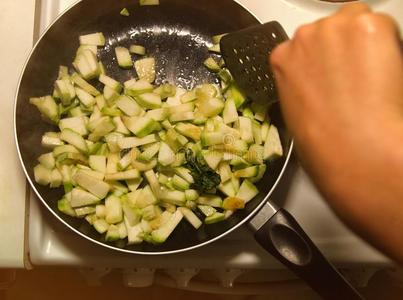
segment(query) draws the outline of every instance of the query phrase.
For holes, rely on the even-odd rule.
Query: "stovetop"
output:
[[[43,208],[39,200],[31,192],[29,212],[29,243],[30,259],[34,265],[63,265],[83,267],[142,268],[176,268],[180,267],[206,269],[260,269],[283,270],[283,266],[260,248],[246,227],[242,227],[219,241],[195,250],[175,255],[153,257],[127,254],[103,248],[84,239],[60,224],[52,215]],[[329,260],[341,267],[388,265],[390,261],[349,231],[338,219],[323,200],[294,157],[273,196],[273,200],[288,209],[296,218]],[[248,8],[263,21],[277,20],[283,25],[290,36],[300,24],[311,21],[328,14],[337,9],[338,5],[312,0],[243,0],[239,2]],[[40,33],[67,7],[76,1],[72,0],[55,1],[51,0],[38,0],[37,28]],[[403,15],[402,2],[389,0],[379,1],[367,1],[379,9]]]

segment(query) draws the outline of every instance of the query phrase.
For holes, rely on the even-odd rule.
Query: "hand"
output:
[[[403,78],[403,62],[397,28],[393,19],[385,15],[373,13],[367,5],[359,3],[347,5],[334,15],[298,29],[293,39],[278,46],[273,52],[270,58],[277,82],[282,110],[288,127],[295,140],[296,147],[302,162],[324,196],[341,218],[376,246],[403,263]]]

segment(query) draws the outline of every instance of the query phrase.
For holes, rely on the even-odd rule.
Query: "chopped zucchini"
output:
[[[120,15],[128,17],[126,16],[130,16],[129,10],[127,8],[123,8],[120,12]]]
[[[142,55],[142,56],[146,54],[146,50],[145,47],[144,47],[140,45],[131,45],[129,49],[129,52],[133,54]]]
[[[246,203],[253,199],[259,192],[255,185],[248,180],[246,178],[242,183],[235,197],[241,199],[245,201],[245,203]]]
[[[104,33],[98,32],[96,33],[94,33],[80,36],[79,39],[81,45],[85,45],[104,46],[105,44],[105,38],[103,34]]]
[[[213,215],[206,217],[204,221],[206,225],[207,224],[212,224],[223,221],[225,220],[225,216],[224,213],[216,212]]]
[[[137,60],[134,65],[137,74],[140,79],[151,83],[154,82],[156,74],[155,69],[155,59],[153,58],[142,58],[144,59]]]
[[[266,160],[271,160],[275,158],[283,156],[283,150],[281,142],[277,128],[273,125],[271,125],[268,131],[264,146],[263,159]]]
[[[188,222],[196,229],[200,228],[200,227],[202,224],[201,220],[198,218],[196,214],[195,214],[189,209],[185,207],[179,207],[178,209],[183,215]]]
[[[126,69],[129,68],[133,67],[133,64],[131,56],[128,49],[124,47],[120,47],[120,46],[115,48],[115,53],[117,61],[119,66]]]

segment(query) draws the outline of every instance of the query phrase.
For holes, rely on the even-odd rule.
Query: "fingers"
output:
[[[289,57],[289,52],[291,45],[292,41],[290,40],[282,43],[277,46],[276,47],[272,52],[268,59],[271,66],[276,76],[276,73],[281,73],[281,69],[283,65],[284,59],[288,59],[286,58]]]

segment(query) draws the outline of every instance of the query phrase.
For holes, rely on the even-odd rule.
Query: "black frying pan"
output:
[[[107,37],[107,46],[99,51],[99,57],[105,64],[107,74],[122,82],[136,75],[134,70],[122,71],[115,62],[114,47],[119,45],[128,46],[134,42],[145,46],[149,55],[156,58],[158,73],[156,83],[169,82],[189,89],[199,84],[217,81],[216,77],[206,70],[202,63],[209,55],[206,45],[210,43],[212,35],[238,30],[261,23],[249,12],[233,0],[160,0],[161,5],[140,7],[136,0],[85,0],[72,7],[59,18],[42,37],[31,54],[23,72],[16,101],[15,114],[15,124],[17,145],[24,170],[32,187],[45,206],[64,224],[80,235],[100,245],[121,251],[138,254],[164,254],[175,253],[196,248],[220,238],[246,222],[264,206],[263,212],[254,219],[253,226],[258,241],[281,261],[303,278],[323,296],[327,298],[352,298],[351,288],[330,265],[291,217],[284,210],[267,212],[275,206],[265,204],[285,169],[292,147],[292,141],[284,125],[278,105],[271,109],[270,115],[274,124],[278,126],[285,153],[284,157],[268,165],[268,172],[258,185],[260,193],[244,209],[237,212],[226,221],[211,225],[204,225],[197,231],[186,222],[182,222],[164,244],[158,246],[145,243],[140,245],[108,244],[87,222],[61,214],[57,208],[57,201],[64,194],[62,189],[52,189],[38,185],[34,182],[33,168],[37,164],[36,157],[45,152],[40,143],[42,134],[47,131],[53,131],[58,129],[44,122],[35,107],[28,102],[30,97],[50,94],[56,77],[59,65],[66,65],[70,67],[77,48],[79,35],[100,31]],[[127,7],[132,14],[128,17],[123,17],[119,13],[123,7]]]

